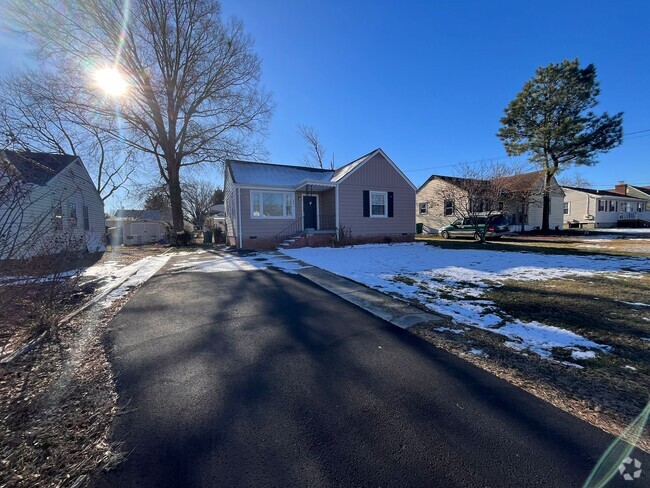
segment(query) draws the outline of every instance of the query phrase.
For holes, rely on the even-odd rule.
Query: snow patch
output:
[[[437,328],[433,328],[433,330],[440,332],[450,332],[456,334],[461,334],[466,330],[460,329],[453,329],[445,327],[439,327]]]
[[[469,351],[470,353],[471,354],[479,356],[488,358],[490,356],[481,349],[475,348],[474,348]]]
[[[585,351],[578,350],[574,350],[571,354],[572,358],[577,360],[592,359],[596,357],[596,353],[595,352],[591,350]]]
[[[643,303],[639,302],[629,302],[625,301],[617,300],[617,302],[621,303],[635,307],[650,307],[650,304]]]
[[[493,302],[481,298],[486,289],[500,286],[507,281],[540,281],[552,279],[569,280],[573,277],[589,277],[617,271],[618,276],[641,277],[643,272],[650,271],[650,261],[645,259],[605,256],[552,255],[527,252],[450,249],[444,249],[422,243],[405,243],[389,245],[364,245],[341,248],[307,248],[283,250],[282,253],[388,293],[393,293],[405,299],[417,299],[436,312],[452,317],[458,323],[491,331],[507,338],[506,345],[520,351],[530,350],[546,358],[552,358],[552,348],[592,349],[606,353],[610,348],[596,343],[568,330],[535,322],[526,323],[515,319],[498,310]]]
[[[269,252],[270,253],[256,253],[245,256],[229,255],[213,255],[208,259],[199,262],[188,260],[179,262],[172,265],[176,272],[194,272],[211,273],[235,271],[255,271],[268,269],[270,267],[276,268],[286,273],[293,274],[305,267],[293,259],[283,255]]]
[[[107,290],[117,281],[126,277],[125,281],[116,288],[107,294],[100,302],[104,308],[111,306],[113,302],[125,296],[131,290],[141,285],[147,281],[166,264],[170,257],[169,253],[162,255],[147,257],[120,269],[118,273],[119,277],[111,279],[98,290],[99,294],[103,290]]]

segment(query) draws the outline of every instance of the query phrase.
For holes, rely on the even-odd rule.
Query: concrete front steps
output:
[[[311,233],[294,236],[281,243],[278,247],[282,249],[292,249],[306,247],[317,247],[330,246],[335,235],[335,232],[318,232],[316,233]]]

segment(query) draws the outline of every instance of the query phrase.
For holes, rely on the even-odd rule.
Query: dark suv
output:
[[[439,229],[439,235],[446,239],[454,237],[472,237],[476,240],[480,240],[480,236],[476,229],[484,230],[486,238],[497,238],[509,233],[509,223],[505,216],[499,214],[488,216],[479,216],[460,218],[448,225]]]

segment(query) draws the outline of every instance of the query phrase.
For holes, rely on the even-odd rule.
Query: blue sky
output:
[[[504,147],[496,136],[503,110],[540,65],[578,57],[582,64],[595,63],[602,90],[598,111],[624,112],[624,133],[650,130],[650,45],[647,34],[650,23],[650,1],[557,1],[472,1],[422,2],[392,1],[222,0],[224,13],[242,18],[263,62],[263,84],[273,92],[277,108],[265,143],[272,163],[299,164],[306,149],[295,128],[300,122],[317,128],[323,143],[335,156],[336,165],[342,165],[377,147],[382,147],[416,184],[422,183],[431,173],[453,174],[455,163],[505,156]],[[612,187],[620,179],[630,183],[650,185],[650,131],[628,136],[622,146],[600,157],[599,165],[578,171],[598,188]],[[0,34],[0,66],[18,67],[26,61],[22,43]]]
[[[326,147],[334,152],[337,165],[347,162],[379,146],[418,184],[434,172],[453,173],[456,163],[505,156],[502,143],[496,136],[503,110],[540,65],[578,57],[583,64],[595,63],[602,89],[599,110],[624,113],[624,131],[631,132],[650,129],[650,75],[648,31],[650,23],[650,2],[488,1],[387,1],[223,0],[224,12],[240,17],[256,41],[256,49],[263,61],[264,84],[274,92],[277,107],[267,141],[271,162],[299,163],[305,149],[295,130],[298,122],[316,126]],[[619,180],[650,185],[650,132],[630,137],[624,145],[601,157],[598,166],[579,170],[593,185],[612,185]]]

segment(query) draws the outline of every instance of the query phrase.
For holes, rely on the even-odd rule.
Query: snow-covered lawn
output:
[[[82,279],[86,279],[101,280],[102,285],[95,290],[95,296],[100,298],[102,307],[108,307],[118,299],[123,297],[132,289],[141,285],[149,279],[166,264],[171,256],[170,254],[163,254],[143,258],[131,264],[124,266],[115,261],[111,261],[86,268],[80,275]],[[114,290],[108,291],[112,288],[119,282],[122,282]]]
[[[420,243],[389,245],[366,245],[341,248],[307,248],[287,250],[283,253],[334,273],[360,282],[384,292],[408,299],[416,299],[434,311],[449,316],[459,324],[488,330],[507,337],[506,345],[518,350],[528,350],[550,359],[553,348],[567,348],[578,359],[592,358],[598,353],[606,353],[609,349],[608,344],[599,344],[569,330],[533,321],[525,322],[514,318],[497,309],[494,303],[482,298],[485,291],[500,286],[507,281],[534,281],[555,279],[570,280],[575,277],[606,276],[613,279],[641,277],[644,272],[650,271],[650,263],[647,259],[601,256],[556,255],[527,252],[512,252],[466,249],[445,249]]]
[[[589,229],[589,233],[595,232],[596,233],[606,233],[623,234],[650,235],[650,228],[600,228],[598,229]]]

